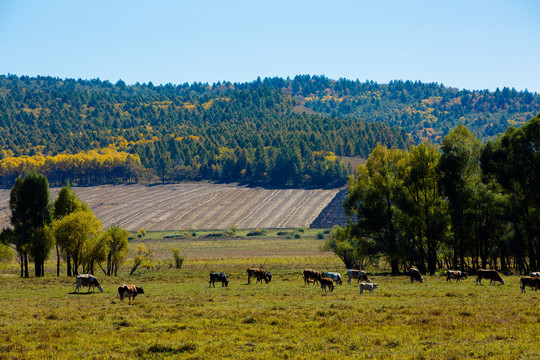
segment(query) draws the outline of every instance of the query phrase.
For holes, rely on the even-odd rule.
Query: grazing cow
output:
[[[365,290],[369,291],[370,295],[372,295],[374,290],[378,287],[378,284],[376,283],[360,283],[360,294],[362,294],[364,290]]]
[[[304,281],[305,284],[309,284],[311,282],[320,282],[321,276],[320,272],[315,270],[307,269],[303,271],[303,275]]]
[[[530,275],[530,277],[540,277],[540,272],[531,272]]]
[[[467,273],[459,271],[460,270],[447,270],[446,275],[447,275],[447,279],[446,280],[451,282],[452,279],[456,279],[456,282],[458,282],[463,278],[468,278],[468,277]]]
[[[423,283],[424,279],[419,270],[415,268],[412,268],[408,270],[409,275],[411,284],[412,283],[415,281],[422,283]]]
[[[88,292],[90,292],[90,288],[93,288],[94,292],[96,287],[97,288],[102,292],[104,291],[102,286],[99,283],[96,277],[90,274],[82,274],[76,276],[76,282],[73,284],[77,284],[74,292],[78,292],[81,287],[87,286],[88,288]]]
[[[131,298],[135,299],[135,297],[139,294],[144,294],[144,291],[142,287],[138,287],[132,284],[122,284],[118,289],[118,293],[117,297],[119,297],[122,302],[127,294],[129,300],[130,302]]]
[[[347,270],[348,280],[348,284],[351,284],[351,279],[358,279],[357,282],[357,284],[362,280],[369,283],[371,281],[367,278],[367,274],[363,271],[359,270],[348,269],[350,270]]]
[[[521,285],[521,292],[525,294],[525,288],[528,286],[535,289],[535,291],[540,288],[540,277],[521,277],[520,281]]]
[[[222,283],[222,287],[227,287],[228,285],[228,281],[227,277],[224,273],[220,272],[218,273],[210,273],[210,275],[209,288],[212,284],[214,288],[215,286],[215,282],[217,281]]]
[[[340,273],[334,272],[324,272],[320,275],[323,277],[332,279],[336,284],[337,285],[342,285],[342,279]]]
[[[265,271],[265,273],[268,279],[268,282],[267,283],[271,282],[272,278],[272,276],[270,272],[269,271]],[[258,282],[259,280],[262,284],[262,279],[257,279]]]
[[[502,284],[504,284],[504,280],[502,278],[496,270],[486,269],[479,269],[478,268],[477,273],[476,285],[480,284],[481,286],[481,280],[484,279],[489,279],[490,281],[490,285],[492,285],[493,281],[498,281]]]
[[[321,285],[321,289],[325,291],[326,293],[326,288],[328,287],[331,293],[333,291],[334,287],[334,283],[332,279],[322,277],[319,281]]]
[[[257,279],[257,283],[259,281],[265,280],[266,283],[269,283],[270,281],[267,274],[266,273],[263,269],[259,268],[248,268],[246,272],[247,272],[248,276],[248,284],[250,284],[250,281],[251,277],[255,277]]]

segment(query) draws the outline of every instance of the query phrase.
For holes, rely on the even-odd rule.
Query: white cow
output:
[[[340,273],[334,272],[322,272],[321,276],[323,277],[332,279],[336,284],[337,285],[341,285],[342,283],[342,279]]]
[[[370,295],[372,295],[374,290],[378,287],[378,284],[376,283],[360,283],[360,294],[362,294],[364,290],[365,290],[369,291]]]

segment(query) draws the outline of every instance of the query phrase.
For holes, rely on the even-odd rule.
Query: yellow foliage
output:
[[[104,149],[92,150],[75,154],[60,154],[53,156],[45,156],[41,154],[30,156],[8,157],[0,160],[0,176],[15,175],[20,175],[32,171],[38,172],[46,174],[58,169],[65,170],[70,168],[82,172],[99,167],[109,169],[121,166],[130,161],[141,166],[140,156],[123,152],[119,152],[111,148],[102,148]]]

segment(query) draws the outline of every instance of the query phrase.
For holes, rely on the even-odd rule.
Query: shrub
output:
[[[238,229],[238,226],[236,225],[231,225],[228,230],[225,231],[225,235],[229,237],[234,237]]]
[[[0,244],[0,262],[10,262],[13,260],[14,256],[14,254],[10,247],[1,243]]]
[[[295,239],[300,239],[301,237],[302,236],[298,233],[295,233],[294,236]]]
[[[181,254],[180,250],[175,248],[170,249],[172,250],[174,261],[176,269],[181,269],[183,263],[185,259],[185,256]]]
[[[317,235],[317,239],[324,239],[324,233],[322,232],[318,232]]]
[[[142,237],[146,236],[146,230],[144,229],[140,229],[137,233],[137,237],[141,238]]]
[[[300,228],[299,227],[298,232],[304,233],[306,230],[305,228]]]

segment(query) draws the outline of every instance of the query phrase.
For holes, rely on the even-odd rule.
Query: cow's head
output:
[[[144,294],[144,291],[142,287],[138,287],[136,286],[137,295],[138,294]]]
[[[104,292],[103,287],[104,286],[99,285],[98,288],[100,292]]]

